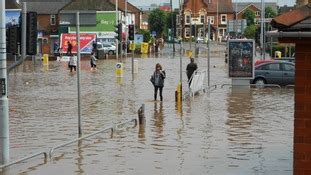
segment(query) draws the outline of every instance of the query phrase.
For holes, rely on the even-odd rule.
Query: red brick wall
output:
[[[309,43],[296,44],[296,70],[295,81],[296,85],[295,92],[295,108],[294,131],[294,175],[311,175],[311,54],[310,45],[311,43],[309,39]]]

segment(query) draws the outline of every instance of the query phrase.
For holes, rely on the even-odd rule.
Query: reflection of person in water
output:
[[[159,135],[160,134],[163,132],[163,106],[161,102],[159,105],[160,105],[158,109],[158,102],[157,104],[155,101],[154,106],[154,125],[156,129],[156,131]]]

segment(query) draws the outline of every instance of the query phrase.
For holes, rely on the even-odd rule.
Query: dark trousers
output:
[[[163,92],[163,87],[158,86],[154,86],[154,100],[157,100],[157,93],[159,88],[160,94],[160,100],[163,101],[162,90]]]

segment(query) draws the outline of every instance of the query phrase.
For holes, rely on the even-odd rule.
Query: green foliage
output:
[[[243,15],[242,18],[247,20],[247,26],[249,26],[254,24],[255,14],[254,12],[248,9],[247,9]]]
[[[167,25],[167,16],[165,12],[160,10],[161,9],[155,9],[150,13],[148,21],[149,25],[150,31],[156,31],[157,35],[157,37],[161,37],[162,36],[165,29]]]
[[[265,10],[265,18],[275,18],[273,17],[277,16],[277,12],[276,12],[270,7],[266,7]]]
[[[151,36],[150,31],[141,29],[139,29],[138,28],[137,33],[142,34],[144,38],[143,41],[144,42],[150,42],[151,38]]]
[[[244,32],[244,35],[246,38],[253,39],[255,38],[256,30],[257,28],[254,24],[252,25],[247,26]]]

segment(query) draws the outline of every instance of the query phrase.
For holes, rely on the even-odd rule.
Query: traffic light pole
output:
[[[81,111],[81,96],[80,79],[80,27],[79,12],[76,12],[76,26],[77,44],[77,81],[78,99],[78,130],[79,138],[82,134],[82,130]]]
[[[119,60],[119,45],[118,47],[119,44],[118,39],[115,39],[116,45],[116,60]],[[115,8],[116,14],[116,24],[117,26],[119,21],[118,14],[118,0],[116,0],[115,4],[116,4],[115,6],[116,10]]]
[[[1,1],[0,2],[0,90],[1,88],[0,97],[1,95],[0,102],[0,145],[1,149],[0,156],[0,166],[9,162],[9,110],[7,94],[7,79],[6,48],[6,36],[5,15],[5,1],[3,0]]]

